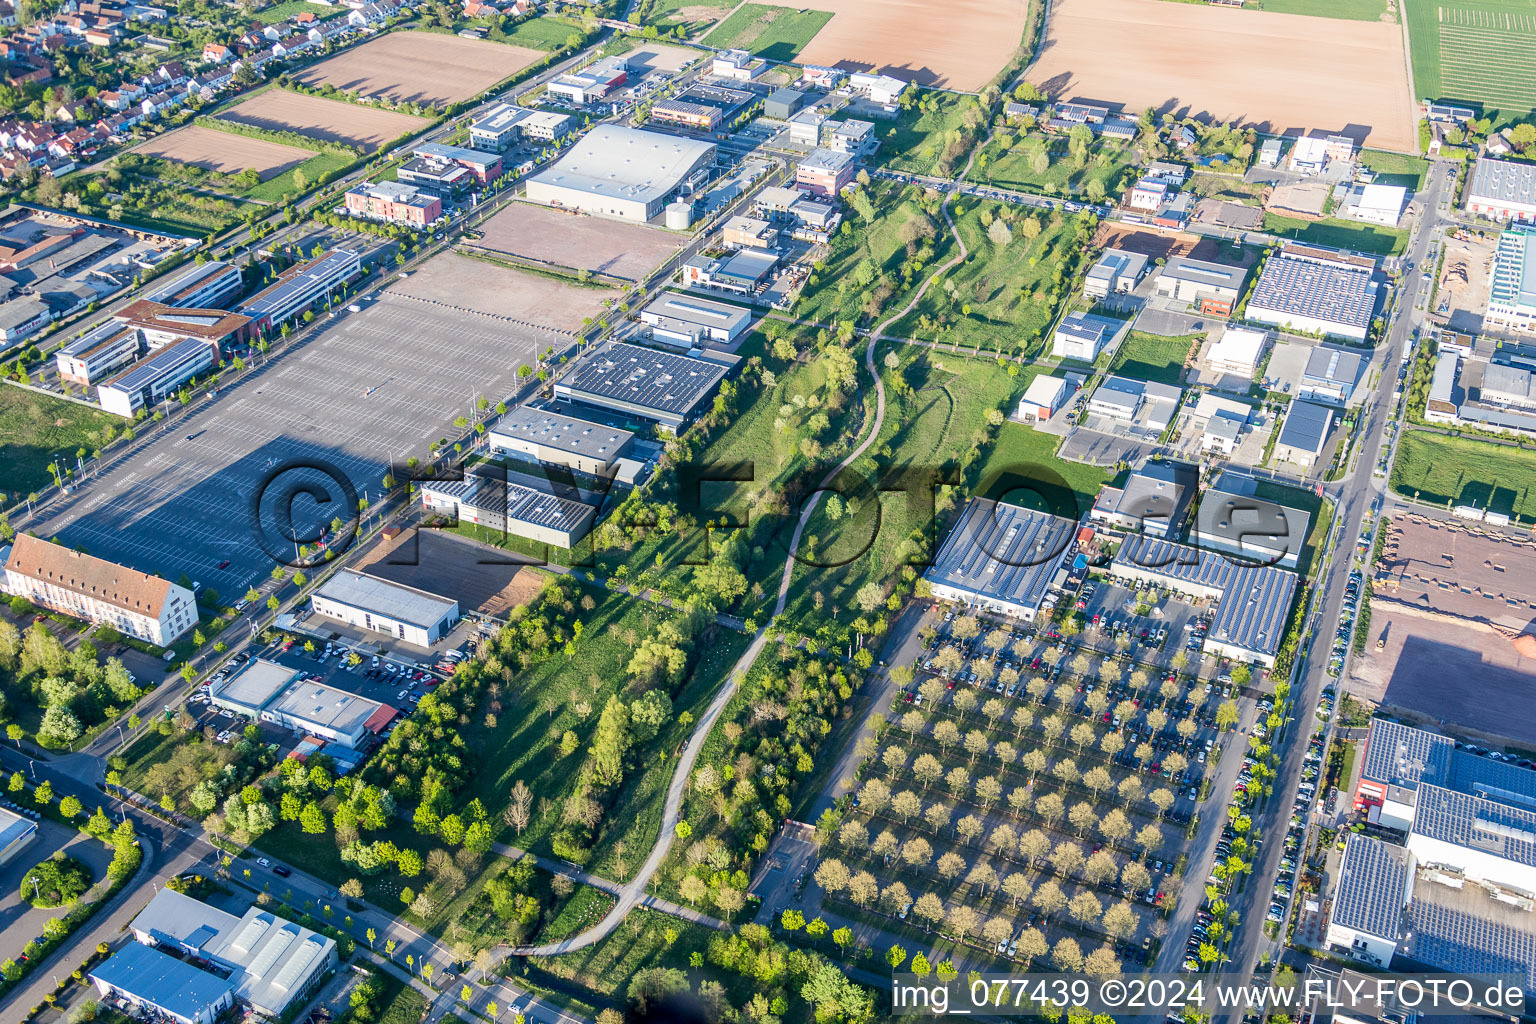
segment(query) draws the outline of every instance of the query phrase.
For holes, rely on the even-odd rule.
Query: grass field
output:
[[[1440,506],[1466,504],[1524,519],[1527,523],[1536,519],[1536,452],[1481,440],[1454,437],[1427,431],[1411,430],[1401,438],[1391,478],[1392,489],[1405,496]]]
[[[512,45],[547,51],[559,50],[571,35],[580,33],[580,27],[570,22],[549,17],[533,17],[520,22],[504,35],[500,41]]]
[[[1115,195],[1122,187],[1136,156],[1135,146],[1116,140],[1100,140],[1090,149],[1087,163],[1081,166],[1068,154],[1068,141],[1064,138],[1049,138],[1036,133],[1015,140],[996,139],[989,145],[972,169],[970,179],[1007,188],[1015,188],[1057,194],[1085,195],[1091,182],[1096,182],[1103,195]],[[1050,163],[1039,172],[1034,168],[1042,152]]]
[[[721,49],[740,48],[773,61],[792,61],[834,15],[830,12],[807,9],[800,10],[748,3],[742,6],[709,33],[702,42]]]
[[[1136,379],[1154,381],[1174,385],[1181,384],[1185,363],[1194,347],[1204,338],[1204,333],[1169,337],[1132,330],[1121,344],[1110,367],[1111,371]]]
[[[646,22],[665,32],[683,25],[686,35],[691,36],[713,25],[736,5],[734,0],[655,0],[646,9]]]
[[[918,305],[892,329],[897,335],[1003,352],[1018,351],[1033,343],[1054,318],[1057,304],[1052,292],[1056,277],[1073,252],[1074,222],[1061,214],[1034,214],[1009,204],[963,201],[953,203],[951,210],[971,257],[947,272],[927,289]],[[992,239],[986,220],[1001,217],[1011,238],[1000,243]],[[1029,240],[1026,222],[1032,218],[1042,228],[1036,238]]]
[[[1003,425],[996,442],[983,459],[976,495],[1075,519],[1081,518],[1091,506],[1099,489],[1110,477],[1101,468],[1057,459],[1055,454],[1060,438],[1010,420]]]
[[[880,165],[892,170],[918,174],[940,174],[959,173],[969,149],[962,144],[950,145],[964,124],[967,110],[976,109],[975,99],[958,94],[930,91],[921,94],[918,102],[902,110],[894,123],[878,122],[877,129],[881,142],[874,159]]]
[[[1336,219],[1311,221],[1265,212],[1262,229],[1286,239],[1312,244],[1350,249],[1381,255],[1397,255],[1405,250],[1408,238],[1407,230]]]
[[[0,387],[0,482],[0,492],[6,493],[5,505],[50,484],[52,479],[47,467],[54,456],[62,456],[69,466],[74,467],[77,450],[84,447],[88,454],[105,442],[104,428],[120,431],[127,423],[120,417],[71,402],[7,385]]]
[[[1421,189],[1429,167],[1428,161],[1420,157],[1384,151],[1366,149],[1360,153],[1360,162],[1376,174],[1376,183],[1406,187],[1411,193]]]
[[[310,13],[320,20],[336,16],[341,13],[342,8],[306,2],[306,0],[285,0],[285,2],[277,3],[254,14],[254,19],[264,25],[274,25],[285,21],[301,13]]]
[[[1404,0],[1410,36],[1415,96],[1474,104],[1497,110],[1507,117],[1518,117],[1536,109],[1536,78],[1530,71],[1536,64],[1536,3],[1531,0]]]
[[[1269,12],[1365,21],[1380,21],[1387,12],[1387,0],[1249,0],[1248,7]]]

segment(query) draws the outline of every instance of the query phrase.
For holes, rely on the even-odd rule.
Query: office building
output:
[[[124,634],[158,646],[167,646],[196,625],[198,618],[193,592],[184,587],[133,569],[24,534],[15,535],[5,570],[6,593],[24,598],[34,604],[90,622],[109,624]]]
[[[671,97],[656,101],[650,108],[650,121],[661,124],[670,124],[702,131],[713,131],[721,125],[724,115],[721,108],[715,105],[689,101],[681,97]]]
[[[725,245],[740,248],[772,249],[779,243],[779,231],[767,220],[738,214],[730,217],[722,227],[722,241]]]
[[[223,680],[209,686],[209,698],[212,705],[255,720],[270,703],[299,679],[302,674],[299,670],[266,659],[256,658]]]
[[[243,291],[243,277],[239,267],[222,261],[209,261],[175,276],[164,283],[152,286],[143,293],[141,298],[176,308],[214,308],[230,305]]]
[[[639,320],[651,328],[650,334],[655,340],[688,348],[697,348],[712,342],[728,345],[737,341],[754,320],[751,309],[684,293],[664,291],[639,312]]]
[[[1083,294],[1090,298],[1104,298],[1111,294],[1120,294],[1132,292],[1147,268],[1147,259],[1144,255],[1117,249],[1105,250],[1084,277]]]
[[[936,598],[1032,622],[1045,606],[1047,595],[1065,579],[1068,570],[1062,563],[1070,551],[1077,525],[1075,521],[992,500],[973,498],[966,506],[925,575]]]
[[[420,647],[429,647],[447,634],[459,618],[459,609],[456,601],[350,569],[344,569],[331,577],[312,597],[312,608],[316,613],[400,639]]]
[[[856,168],[854,157],[849,153],[826,149],[816,149],[797,164],[795,183],[797,188],[825,197],[835,197],[854,180]]]
[[[1170,425],[1182,395],[1181,388],[1156,382],[1136,380],[1116,375],[1108,375],[1089,397],[1088,413],[1110,420],[1109,426],[1119,432],[1149,440],[1156,440]]]
[[[697,286],[722,290],[742,295],[752,295],[763,289],[771,280],[780,262],[779,256],[773,252],[744,248],[727,257],[720,258],[697,256],[685,263],[682,269],[682,284],[689,286]]]
[[[546,92],[552,99],[561,100],[576,106],[584,106],[602,99],[627,82],[628,70],[628,60],[621,56],[601,58],[577,72],[559,75],[547,84]]]
[[[1338,336],[1362,342],[1367,338],[1374,317],[1378,295],[1373,266],[1357,259],[1310,248],[1288,246],[1269,256],[1244,312],[1248,319],[1306,333]]]
[[[1052,336],[1052,354],[1057,357],[1077,360],[1090,363],[1096,361],[1104,349],[1129,329],[1129,322],[1073,310],[1057,324]]]
[[[1368,361],[1361,353],[1319,345],[1311,350],[1297,389],[1298,397],[1333,404],[1346,404],[1350,400],[1368,365]]]
[[[1507,331],[1524,332],[1536,331],[1536,226],[1522,226],[1508,228],[1500,235],[1491,280],[1485,325]]]
[[[450,515],[463,522],[469,522],[499,534],[506,534],[569,550],[590,531],[596,510],[593,506],[574,498],[562,497],[489,474],[468,474],[460,481],[434,481],[421,484],[420,491],[423,509],[432,513]]]
[[[1306,511],[1220,487],[1210,487],[1201,496],[1191,540],[1199,548],[1236,557],[1246,562],[1292,569],[1298,566],[1310,526],[1310,516]]]
[[[647,419],[675,430],[691,420],[735,363],[734,358],[722,357],[726,362],[655,350],[618,342],[582,360],[575,370],[554,385],[555,398]]]
[[[344,197],[345,207],[350,216],[418,228],[424,228],[436,221],[443,213],[441,199],[413,185],[395,181],[394,182],[362,183],[346,192]]]
[[[307,736],[315,736],[350,749],[356,749],[372,738],[383,733],[399,714],[398,709],[310,679],[300,679],[277,695],[260,713],[261,721]]]
[[[130,419],[142,408],[151,407],[174,394],[194,378],[213,369],[217,361],[218,349],[201,338],[182,338],[155,351],[125,370],[107,379],[97,386],[98,402],[104,410]]]
[[[399,182],[411,185],[441,197],[456,197],[468,191],[475,183],[474,175],[468,168],[452,162],[432,157],[415,157],[400,164],[396,169],[396,176]]]
[[[63,345],[54,356],[60,379],[83,385],[92,385],[138,359],[141,351],[142,337],[138,330],[113,319],[99,324],[81,336]]]
[[[274,329],[329,298],[344,287],[350,279],[361,272],[361,254],[357,251],[337,248],[284,272],[277,281],[244,302],[239,308],[239,312],[249,317],[262,329]]]
[[[416,143],[412,150],[414,155],[447,162],[466,168],[480,185],[484,185],[498,178],[503,170],[502,158],[499,153],[437,143]]]
[[[1269,338],[1269,332],[1250,328],[1229,326],[1225,328],[1220,338],[1208,348],[1206,358],[1207,365],[1217,372],[1239,376],[1251,380],[1257,371]]]
[[[1076,389],[1063,377],[1039,374],[1031,382],[1015,411],[1015,419],[1025,423],[1036,423],[1048,421],[1062,406]]]
[[[667,200],[678,190],[691,191],[704,183],[715,165],[716,148],[712,143],[603,123],[590,130],[558,162],[537,172],[527,180],[527,198],[539,202],[643,222],[659,216]]]
[[[179,308],[148,300],[138,300],[119,310],[113,318],[125,326],[134,328],[141,334],[144,345],[152,350],[188,337],[200,338],[222,354],[228,349],[243,347],[258,336],[260,327],[250,316],[217,308]]]
[[[606,478],[615,475],[629,459],[634,434],[629,431],[547,410],[520,405],[501,418],[489,436],[489,444],[496,451],[525,457],[538,462],[566,468],[592,476]]]
[[[502,152],[520,137],[526,141],[549,142],[557,140],[577,127],[575,118],[563,113],[522,108],[508,103],[500,103],[470,124],[470,139],[474,149],[484,152]]]
[[[874,103],[884,105],[896,104],[909,86],[908,82],[890,75],[860,72],[852,74],[848,78],[849,85],[854,91],[865,96]]]
[[[51,323],[53,319],[52,308],[39,299],[30,295],[0,302],[0,351],[21,343]]]
[[[766,67],[766,63],[753,57],[749,52],[743,49],[729,49],[715,53],[712,61],[711,74],[717,77],[740,81],[750,81]]]
[[[787,129],[790,143],[813,148],[821,147],[824,132],[830,132],[828,116],[814,109],[806,109],[798,112],[788,119]]]
[[[878,149],[879,140],[874,123],[857,119],[832,122],[827,147],[837,152],[848,154],[857,159],[864,159],[870,156]]]
[[[1167,261],[1158,274],[1155,284],[1156,295],[1187,303],[1203,314],[1227,317],[1240,299],[1248,272],[1245,268],[1179,257]]]
[[[1294,398],[1286,411],[1273,452],[1275,458],[1310,468],[1320,459],[1325,448],[1334,418],[1334,411],[1328,407]]]

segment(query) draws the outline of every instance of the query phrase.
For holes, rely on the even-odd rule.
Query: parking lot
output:
[[[468,413],[478,397],[494,403],[515,390],[519,364],[533,364],[537,348],[565,337],[556,330],[510,324],[506,318],[505,296],[471,290],[433,300],[413,278],[410,297],[387,291],[355,313],[340,310],[331,326],[226,385],[218,398],[162,425],[143,424],[137,452],[51,507],[38,529],[97,555],[176,580],[182,574],[231,598],[266,578],[275,561],[292,552],[292,533],[314,538],[324,524],[356,514],[346,488],[359,497],[379,498],[386,465],[426,455],[429,441],[459,435],[451,420]],[[283,495],[294,495],[292,531],[280,529],[282,511],[272,504]]]

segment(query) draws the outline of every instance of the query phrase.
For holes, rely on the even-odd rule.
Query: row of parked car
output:
[[[1358,569],[1350,573],[1346,586],[1345,600],[1342,606],[1334,642],[1331,650],[1328,671],[1330,675],[1337,676],[1341,671],[1353,636],[1358,606],[1364,584],[1363,575]]]

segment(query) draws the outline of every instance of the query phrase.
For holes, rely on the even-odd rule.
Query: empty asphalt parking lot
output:
[[[174,580],[185,574],[233,601],[270,573],[276,558],[291,552],[293,531],[306,538],[336,517],[346,520],[355,507],[352,495],[378,499],[385,465],[424,455],[431,439],[459,436],[451,421],[468,413],[478,396],[493,404],[515,390],[517,368],[546,346],[566,347],[574,339],[557,331],[506,320],[516,313],[474,296],[453,296],[453,307],[387,291],[358,313],[340,312],[334,326],[234,381],[214,400],[164,426],[144,424],[140,451],[52,508],[38,531],[93,553]],[[295,529],[282,535],[278,518],[289,507]],[[258,491],[265,495],[259,517],[251,512]]]

